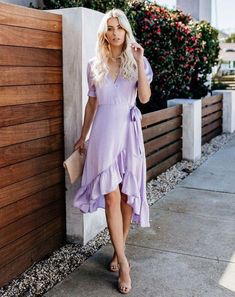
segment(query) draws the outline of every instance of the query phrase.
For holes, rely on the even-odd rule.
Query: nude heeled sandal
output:
[[[132,288],[131,283],[131,281],[129,286],[127,283],[123,282],[120,281],[120,278],[118,278],[118,289],[120,293],[125,294],[129,293],[131,290]],[[130,263],[131,262],[128,262],[129,266],[129,272],[131,268]]]
[[[109,266],[109,270],[112,272],[116,272],[119,271],[119,264],[114,264],[114,262],[110,262]]]
[[[109,265],[109,271],[114,272],[120,271],[119,270],[119,264],[117,263],[118,264],[114,264],[114,261],[111,261]],[[124,247],[124,251],[126,248],[127,247]]]

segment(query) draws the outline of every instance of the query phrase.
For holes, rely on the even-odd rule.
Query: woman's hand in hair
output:
[[[143,59],[144,51],[143,47],[139,44],[135,42],[133,43],[131,43],[132,53],[136,61],[137,62],[141,61]]]

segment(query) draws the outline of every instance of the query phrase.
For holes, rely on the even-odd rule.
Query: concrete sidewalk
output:
[[[127,296],[143,297],[235,297],[235,136],[228,143],[188,176],[171,191],[151,207],[151,228],[144,229],[132,226],[126,249],[127,255],[132,265],[131,275],[133,289]],[[95,255],[91,257],[63,281],[57,285],[43,296],[52,297],[104,297],[121,296],[116,288],[118,273],[112,273],[106,270],[112,254],[112,245],[107,245],[99,250]]]

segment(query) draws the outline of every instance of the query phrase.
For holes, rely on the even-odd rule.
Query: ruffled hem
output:
[[[132,221],[138,224],[142,227],[150,227],[149,220],[149,207],[147,201],[145,197],[145,193],[141,193],[137,183],[136,177],[134,176],[133,172],[126,170],[125,166],[126,162],[126,151],[124,150],[119,153],[119,154],[113,164],[110,165],[107,169],[103,171],[93,179],[90,183],[86,185],[82,185],[79,189],[74,198],[73,206],[79,208],[82,213],[91,213],[95,211],[99,208],[105,209],[105,200],[104,195],[114,191],[119,184],[122,183],[121,192],[127,195],[127,202],[133,209],[133,214]]]

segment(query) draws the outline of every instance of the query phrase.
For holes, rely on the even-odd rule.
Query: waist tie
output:
[[[143,152],[143,147],[142,134],[142,130],[141,123],[142,115],[140,111],[137,107],[136,105],[135,105],[131,107],[130,112],[130,117],[133,124],[134,130],[135,145],[138,153],[137,152],[137,156],[139,154],[141,155]]]

